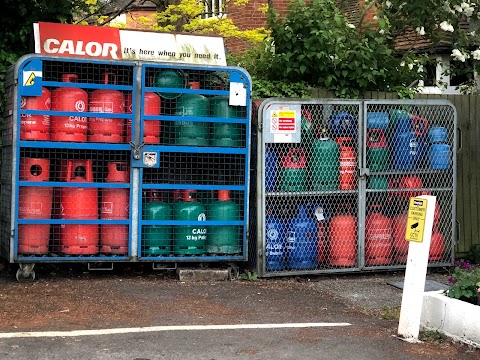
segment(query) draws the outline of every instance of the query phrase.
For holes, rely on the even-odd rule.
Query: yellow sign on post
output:
[[[427,207],[427,199],[419,198],[410,198],[408,213],[408,218],[407,222],[406,235],[405,239],[408,241],[419,242],[419,243],[423,242],[424,230],[426,217]]]

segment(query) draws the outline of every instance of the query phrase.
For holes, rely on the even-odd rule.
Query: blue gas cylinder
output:
[[[274,149],[267,145],[265,152],[265,191],[270,192],[275,191],[276,186],[277,174],[277,156]]]
[[[331,123],[331,125],[334,131],[336,136],[355,136],[357,132],[357,122],[354,116],[348,112],[341,111],[332,114],[329,118]]]
[[[300,205],[297,216],[289,222],[288,231],[287,246],[288,258],[287,265],[289,269],[297,269],[302,270],[315,269],[317,265],[318,247],[316,221],[308,216],[306,206]]]
[[[431,144],[430,146],[429,153],[428,158],[429,156],[429,164],[432,169],[450,169],[450,161],[451,155],[450,146],[446,144]]]
[[[388,113],[384,112],[367,112],[367,128],[370,129],[379,129],[385,131],[389,130],[388,129],[389,123],[389,117]]]
[[[273,214],[271,210],[268,210],[265,218],[265,227],[266,243],[265,247],[266,265],[266,271],[280,271],[285,269],[287,260],[286,251],[286,230],[285,223]]]
[[[396,130],[393,136],[392,154],[393,160],[393,166],[395,169],[406,170],[411,170],[421,165],[423,159],[425,155],[424,137],[427,131],[428,125],[427,121],[425,119],[412,115],[405,115],[397,119],[397,125]]]

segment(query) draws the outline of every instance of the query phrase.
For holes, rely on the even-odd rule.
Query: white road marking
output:
[[[285,323],[283,324],[249,324],[227,325],[197,325],[175,326],[159,326],[145,327],[123,328],[88,330],[60,331],[30,332],[20,332],[0,333],[0,338],[17,338],[40,337],[69,337],[86,336],[101,335],[122,334],[131,333],[154,332],[166,331],[217,330],[255,329],[268,329],[291,328],[326,327],[339,327],[350,326],[350,323]]]

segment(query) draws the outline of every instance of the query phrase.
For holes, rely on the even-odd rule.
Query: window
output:
[[[473,62],[470,58],[463,63],[456,61],[456,67],[455,71],[450,74],[450,86],[458,86],[470,82],[474,79]]]
[[[458,94],[461,92],[458,86],[469,82],[471,85],[473,80],[477,81],[477,74],[474,73],[472,59],[467,60],[465,63],[455,62],[456,70],[453,72],[448,71],[450,65],[451,57],[445,54],[446,55],[436,55],[431,57],[431,61],[424,66],[424,77],[419,83],[421,93],[440,94]]]
[[[205,11],[203,15],[202,14],[202,18],[206,19],[216,17],[223,17],[225,14],[225,0],[203,0],[203,1],[205,5]]]
[[[436,59],[431,60],[433,61],[428,61],[428,63],[424,66],[423,85],[426,86],[435,86],[437,79],[437,63]]]

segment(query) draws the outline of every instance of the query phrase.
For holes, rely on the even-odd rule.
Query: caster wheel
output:
[[[239,268],[235,263],[234,265],[230,265],[228,268],[228,279],[230,280],[234,280],[238,279],[239,275]]]
[[[20,269],[18,269],[16,274],[16,278],[18,282],[33,282],[35,279],[36,275],[34,270],[29,271],[31,272],[26,273]]]

